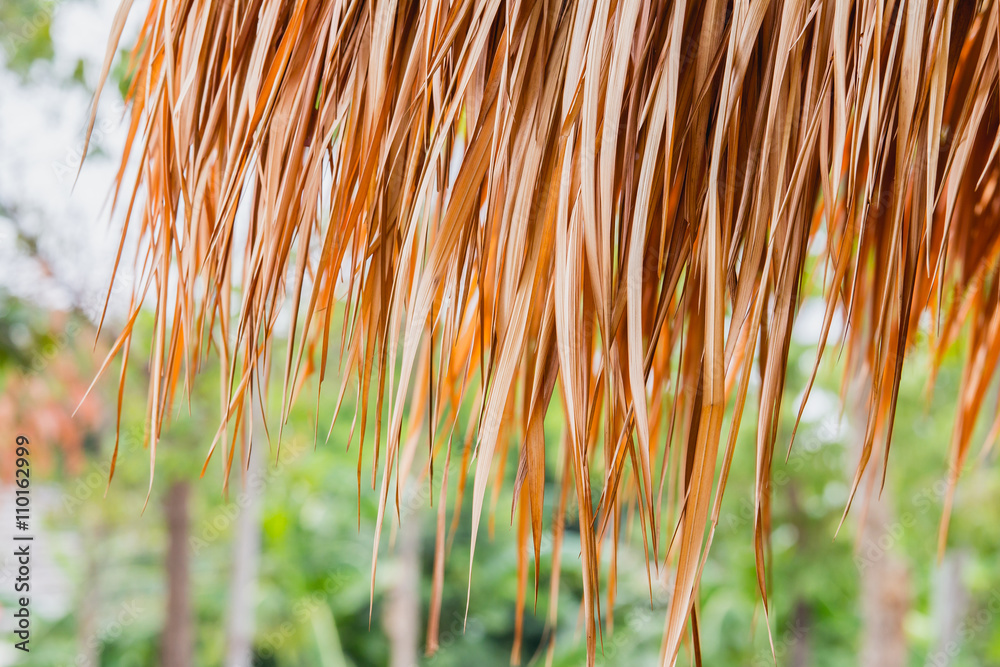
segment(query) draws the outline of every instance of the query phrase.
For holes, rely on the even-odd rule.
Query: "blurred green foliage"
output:
[[[0,289],[0,370],[7,369],[31,370],[37,365],[39,355],[53,344],[53,338],[48,330],[48,321],[43,312],[26,306],[20,301],[12,298]]]
[[[27,76],[32,65],[39,60],[50,60],[54,53],[50,30],[52,19],[57,3],[50,0],[4,0],[0,5],[0,46],[5,51],[7,68],[23,77]]]
[[[158,446],[156,478],[148,508],[141,514],[149,480],[148,451],[143,448],[147,370],[138,354],[127,382],[118,468],[106,499],[103,495],[114,433],[109,422],[86,473],[71,476],[60,470],[45,483],[60,500],[48,507],[46,529],[66,540],[57,560],[76,596],[62,613],[41,618],[31,665],[75,664],[82,590],[97,596],[102,665],[147,665],[156,661],[164,603],[164,534],[160,497],[172,478],[193,480],[192,557],[198,664],[219,664],[222,659],[233,529],[240,506],[240,477],[235,470],[227,497],[222,491],[222,455],[217,450],[203,480],[196,479],[218,421],[218,369],[209,366],[193,388],[192,400],[179,405]],[[377,493],[369,487],[372,442],[366,443],[360,497],[357,488],[357,444],[346,450],[353,406],[349,397],[328,441],[324,438],[337,393],[326,389],[315,403],[315,385],[308,385],[283,431],[280,454],[272,440],[263,473],[262,553],[255,647],[260,665],[387,665],[389,644],[382,625],[387,593],[396,569],[394,512],[386,518],[369,629],[369,582]],[[770,627],[779,664],[788,664],[792,645],[807,638],[813,665],[856,665],[861,630],[859,572],[865,547],[855,542],[857,506],[835,540],[856,456],[840,416],[838,368],[824,362],[814,391],[830,402],[823,411],[807,410],[789,457],[775,456],[772,555],[769,565]],[[945,361],[932,396],[926,398],[927,361],[918,350],[904,377],[886,491],[893,499],[899,525],[890,548],[909,564],[912,598],[906,627],[913,665],[924,665],[938,632],[930,616],[937,532],[961,350]],[[753,415],[749,415],[739,439],[713,549],[705,568],[700,605],[701,645],[705,664],[773,664],[753,565]],[[470,512],[466,502],[447,564],[441,619],[441,649],[426,665],[508,665],[512,643],[517,582],[515,533],[509,522],[510,483],[496,503],[495,538],[480,543],[474,565],[468,620],[465,615]],[[970,595],[969,630],[953,666],[985,665],[1000,662],[1000,645],[991,619],[981,628],[974,621],[1000,589],[997,466],[989,460],[964,472],[948,544],[968,555],[963,579]],[[613,632],[604,631],[602,664],[656,664],[669,595],[653,580],[652,606],[639,531],[628,523],[623,525]],[[581,598],[578,527],[571,519],[567,528],[554,665],[579,665],[583,659],[578,613]],[[440,459],[430,491],[425,478],[400,491],[403,521],[420,523],[421,611],[429,606],[435,518],[425,499],[436,496],[443,476]],[[524,656],[544,664],[551,540],[545,539],[538,605],[533,612],[529,580]],[[792,350],[780,442],[788,443],[798,401],[816,351],[803,344]],[[558,497],[561,462],[554,455],[548,459],[546,531]],[[99,583],[87,587],[86,559],[77,557],[80,542],[99,551]],[[133,345],[143,351],[150,330],[143,322]],[[548,419],[547,437],[554,440],[561,430],[559,418]],[[114,400],[114,378],[100,385],[107,401]],[[508,477],[516,468],[516,447],[511,446]],[[139,612],[125,624],[115,620],[133,608]],[[271,397],[268,414],[278,414],[277,397]],[[11,593],[0,589],[4,604]],[[807,624],[798,616],[807,608]]]

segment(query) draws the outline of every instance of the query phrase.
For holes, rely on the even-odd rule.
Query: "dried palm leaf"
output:
[[[826,304],[819,355],[839,310],[846,322],[847,373],[864,379],[870,410],[851,497],[873,455],[887,460],[903,359],[929,313],[936,359],[962,335],[969,349],[954,434],[948,506],[1000,355],[998,147],[998,6],[996,2],[707,1],[371,2],[332,0],[151,0],[131,57],[130,125],[116,191],[131,231],[143,239],[135,313],[147,301],[157,306],[150,392],[151,466],[160,427],[183,375],[185,386],[205,354],[218,353],[227,367],[219,442],[261,381],[253,369],[272,354],[274,333],[285,307],[290,311],[282,421],[317,353],[322,380],[331,351],[344,363],[343,382],[357,385],[359,441],[374,429],[372,486],[380,473],[379,526],[412,465],[417,441],[428,433],[427,473],[436,455],[448,458],[459,407],[472,405],[473,421],[459,467],[459,503],[472,453],[473,550],[488,487],[503,483],[508,437],[521,443],[516,479],[519,544],[531,530],[537,590],[546,455],[565,456],[564,495],[552,528],[560,545],[568,482],[575,488],[581,532],[586,637],[590,664],[598,650],[602,545],[617,540],[622,507],[635,509],[652,569],[664,558],[674,576],[663,660],[672,665],[682,642],[720,506],[752,375],[759,374],[754,540],[760,591],[767,610],[765,569],[770,525],[770,480],[792,330],[810,255],[820,262]],[[542,420],[560,405],[566,419],[565,442],[546,443]],[[440,588],[446,520],[439,513],[434,587]],[[125,0],[112,32],[105,77],[132,3]],[[111,353],[128,347],[134,314]],[[604,476],[598,496],[591,473]],[[723,434],[727,406],[735,417]]]

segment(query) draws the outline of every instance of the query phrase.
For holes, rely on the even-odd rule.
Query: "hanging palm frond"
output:
[[[565,455],[563,497],[553,521],[558,535],[571,487],[580,513],[586,640],[592,665],[599,635],[602,545],[616,540],[623,508],[633,502],[651,567],[669,565],[674,583],[664,640],[664,662],[673,664],[690,617],[748,397],[758,402],[754,539],[759,586],[765,609],[770,483],[792,328],[809,262],[817,261],[826,305],[818,350],[822,356],[835,317],[844,317],[846,368],[863,382],[869,414],[851,496],[872,459],[885,472],[903,359],[919,330],[928,331],[936,359],[962,335],[968,352],[951,452],[949,504],[1000,352],[1000,235],[997,2],[764,1],[566,1],[150,0],[131,59],[131,120],[115,197],[140,245],[136,302],[112,354],[127,357],[132,327],[142,303],[156,305],[149,397],[151,476],[159,429],[179,386],[187,386],[208,348],[220,356],[230,374],[223,387],[224,420],[207,456],[221,441],[227,472],[237,449],[225,434],[253,399],[281,317],[289,327],[282,382],[283,421],[316,356],[321,379],[332,356],[344,362],[343,387],[356,387],[358,441],[373,442],[371,484],[379,486],[379,529],[410,469],[418,441],[429,441],[429,459],[460,459],[459,498],[472,460],[473,551],[487,488],[514,476],[519,540],[533,539],[537,592],[546,456]],[[562,410],[567,431],[560,442],[546,442],[543,421],[549,410]],[[132,3],[125,0],[114,24],[105,77]],[[521,448],[516,476],[503,470],[509,440]],[[455,433],[460,405],[474,411],[469,431]],[[436,558],[443,559],[447,522],[441,513]]]

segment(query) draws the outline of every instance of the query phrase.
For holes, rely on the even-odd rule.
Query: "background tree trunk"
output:
[[[896,518],[891,499],[890,483],[887,478],[885,491],[880,488],[882,452],[877,448],[858,487],[855,509],[861,525],[855,560],[859,568],[862,623],[859,663],[860,667],[907,667],[908,649],[904,627],[905,616],[910,606],[910,591],[909,574],[905,561],[897,555],[898,540],[904,527]],[[853,440],[855,455],[860,457],[865,436],[865,429],[868,416],[868,406],[862,399],[849,406],[849,432]],[[859,386],[853,394],[857,400],[866,395]],[[878,447],[880,438],[876,438],[874,447]]]
[[[414,516],[407,521],[403,521],[399,529],[396,576],[389,597],[384,622],[390,645],[390,667],[415,667],[418,663],[420,614],[420,560],[419,523]]]
[[[927,661],[935,667],[946,667],[952,663],[952,659],[960,648],[962,640],[960,629],[969,605],[969,595],[962,580],[962,575],[967,555],[960,551],[950,551],[945,554],[939,568],[934,572],[933,579],[932,606],[931,613],[933,624],[938,633],[935,649],[932,655],[933,661]]]
[[[79,603],[78,630],[78,664],[95,667],[100,664],[100,640],[98,626],[100,607],[100,562],[98,558],[99,545],[103,542],[104,532],[103,525],[99,523],[95,526],[85,519],[81,524],[81,537],[86,565],[86,577]]]
[[[260,553],[261,518],[260,497],[262,489],[263,462],[267,455],[267,447],[252,451],[248,466],[246,482],[240,493],[241,502],[234,529],[233,548],[233,558],[227,618],[226,667],[250,667],[252,663],[255,620],[257,581]],[[254,401],[253,406],[254,432],[261,434],[265,431],[259,419],[259,405]],[[248,434],[247,441],[249,446],[251,438]]]
[[[791,631],[792,639],[790,662],[790,667],[808,667],[814,664],[811,639],[812,627],[812,610],[808,601],[802,598],[798,598],[795,604]],[[801,503],[798,486],[794,480],[789,483],[788,490],[788,497],[792,518],[792,522],[796,529],[800,548],[808,549],[808,542],[812,539],[810,520]]]
[[[812,626],[812,615],[810,607],[806,601],[800,599],[796,602],[793,624],[793,638],[790,667],[809,667],[814,664],[810,638]]]
[[[893,552],[891,545],[895,538],[890,528],[892,515],[885,493],[880,500],[877,496],[877,479],[873,495],[870,499],[867,521],[862,531],[861,551],[871,553],[875,557],[863,559],[861,577],[862,637],[860,667],[905,667],[907,663],[907,645],[904,628],[904,620],[910,604],[909,575],[905,562]]]
[[[192,664],[192,617],[189,578],[189,484],[182,480],[175,480],[169,486],[164,503],[168,532],[168,548],[166,562],[167,584],[167,605],[161,649],[161,667],[188,667]]]

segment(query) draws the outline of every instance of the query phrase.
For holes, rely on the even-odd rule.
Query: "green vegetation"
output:
[[[205,453],[219,413],[213,400],[217,370],[202,375],[190,406],[179,406],[159,445],[156,481],[147,511],[140,513],[148,486],[148,454],[142,447],[145,402],[136,398],[149,378],[137,371],[128,379],[118,466],[106,499],[103,495],[113,443],[113,382],[101,383],[97,396],[106,413],[82,469],[71,470],[61,452],[41,471],[47,501],[44,529],[61,585],[54,587],[52,607],[38,602],[37,650],[26,665],[72,665],[80,654],[81,609],[92,610],[101,665],[144,665],[156,662],[163,623],[165,535],[161,500],[171,478],[192,479],[190,554],[196,634],[196,665],[222,662],[234,525],[243,507],[241,483],[236,470],[227,496],[222,493],[222,466],[218,450],[201,481],[190,459]],[[888,554],[904,559],[909,575],[906,634],[912,665],[923,665],[935,649],[940,625],[933,619],[934,553],[943,492],[942,476],[959,368],[955,358],[944,365],[929,403],[924,402],[927,377],[917,362],[904,377],[900,416],[886,492],[894,504],[895,518],[883,546],[855,542],[861,507],[856,506],[835,541],[853,464],[848,432],[839,419],[836,368],[822,369],[817,390],[833,403],[807,413],[787,462],[775,461],[771,626],[779,665],[792,664],[794,650],[807,643],[811,665],[856,665],[862,631],[860,575]],[[272,444],[263,470],[246,481],[262,489],[262,539],[254,650],[259,665],[387,665],[389,648],[384,625],[387,602],[401,564],[389,542],[399,537],[394,516],[383,540],[369,630],[369,580],[377,494],[369,488],[371,438],[367,444],[359,507],[356,485],[357,448],[345,452],[351,421],[343,416],[324,440],[335,392],[323,392],[318,406],[311,400],[298,401],[283,432],[280,455]],[[752,424],[740,442],[713,549],[705,569],[700,620],[705,664],[772,664],[756,583],[752,553]],[[515,531],[510,522],[511,495],[506,490],[495,503],[495,537],[481,545],[474,568],[468,622],[464,623],[470,512],[465,502],[445,574],[440,650],[426,665],[508,665],[514,634],[517,564]],[[989,460],[964,474],[947,553],[962,553],[961,585],[969,598],[962,615],[967,625],[954,665],[980,665],[1000,662],[1000,641],[993,629],[991,604],[1000,590],[1000,539],[992,528],[998,518],[995,462]],[[613,631],[605,634],[603,664],[656,664],[668,595],[655,580],[651,609],[638,527],[623,522]],[[399,491],[405,520],[423,524],[419,546],[421,638],[430,601],[435,511],[426,500],[437,495],[444,471],[438,467],[430,491],[424,476]],[[523,655],[544,662],[547,617],[552,540],[542,542],[542,576],[537,611],[532,612],[530,574]],[[559,607],[574,610],[581,602],[578,527],[568,522]],[[578,665],[585,655],[574,613],[560,614],[553,665]],[[815,353],[811,346],[799,344],[793,352],[788,397],[798,396]],[[81,321],[81,332],[59,355],[84,355],[93,331]],[[549,461],[547,499],[558,501],[557,461]],[[4,379],[24,378],[24,371],[8,365]],[[792,427],[790,416],[778,436],[786,443]],[[8,605],[12,592],[0,587],[0,601]],[[453,460],[449,483],[455,483],[459,465]],[[5,309],[5,313],[24,313],[23,304]],[[507,470],[517,469],[512,446]],[[546,424],[554,438],[562,425]],[[84,375],[93,366],[76,362]],[[314,441],[318,411],[320,439]]]

